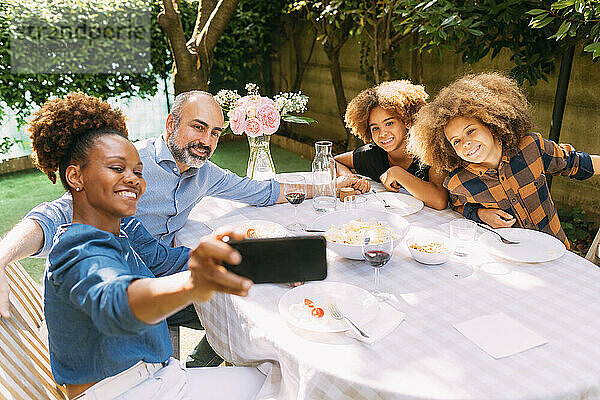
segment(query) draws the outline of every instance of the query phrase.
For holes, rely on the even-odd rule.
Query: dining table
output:
[[[479,237],[470,246],[470,254],[465,257],[451,256],[447,262],[439,265],[420,264],[412,258],[405,243],[396,245],[391,259],[380,271],[380,291],[390,295],[378,312],[391,309],[403,313],[403,319],[395,328],[375,342],[360,341],[347,332],[314,332],[300,328],[284,318],[279,307],[280,298],[293,289],[286,284],[255,284],[246,298],[217,292],[208,302],[195,304],[210,344],[224,359],[236,365],[255,365],[268,376],[257,399],[600,399],[600,268],[569,250],[553,261],[534,263],[510,260],[491,254]],[[176,244],[195,247],[204,235],[216,228],[238,226],[246,221],[265,220],[285,225],[294,222],[293,206],[286,203],[263,207],[256,207],[233,201],[207,197],[196,205],[183,229],[175,236]],[[493,357],[460,332],[458,325],[481,317],[503,315],[545,339],[545,343],[504,357]],[[373,268],[364,261],[344,258],[327,249],[328,274],[324,282],[343,283],[370,290],[373,284]],[[410,223],[409,235],[416,231],[447,236],[449,222],[462,216],[448,208],[440,211],[425,206],[403,217]],[[306,199],[297,209],[298,219],[309,226],[322,214],[313,211],[312,200]],[[366,207],[394,213],[395,209],[386,209],[374,195],[364,194],[368,199]],[[371,182],[377,192],[386,191],[381,184]]]

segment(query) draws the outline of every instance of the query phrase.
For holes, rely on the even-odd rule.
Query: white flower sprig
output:
[[[303,113],[306,111],[308,100],[309,100],[308,96],[304,95],[300,92],[296,93],[284,93],[280,92],[279,94],[274,96],[274,99],[276,106],[282,114],[299,113]]]
[[[221,89],[215,96],[215,99],[222,109],[226,112],[234,108],[236,103],[241,97],[236,90]]]
[[[259,87],[257,84],[253,83],[247,83],[245,86],[245,88],[247,92],[248,95],[260,95],[259,91]]]

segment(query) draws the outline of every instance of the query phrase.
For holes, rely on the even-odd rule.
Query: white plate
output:
[[[507,239],[521,242],[517,245],[503,244],[498,236],[490,232],[486,232],[480,237],[480,241],[486,245],[489,251],[493,254],[508,260],[519,262],[536,263],[550,261],[560,258],[566,251],[565,245],[555,237],[543,232],[520,228],[498,228],[497,232]]]
[[[337,211],[329,213],[317,218],[310,227],[314,229],[319,229],[327,231],[331,226],[339,227],[344,224],[353,220],[359,219],[366,220],[374,220],[380,222],[385,222],[392,230],[396,237],[394,243],[394,247],[398,245],[406,235],[409,229],[410,225],[405,219],[397,214],[380,210],[364,209],[359,210]],[[362,249],[360,244],[356,245],[332,242],[328,240],[327,243],[328,248],[339,255],[350,259],[361,260],[363,259]]]
[[[284,237],[288,236],[288,232],[285,227],[277,223],[265,220],[247,220],[239,224],[232,226],[232,228],[242,228],[246,229],[255,228],[257,235],[255,238],[273,238]]]
[[[385,200],[393,209],[385,208],[386,211],[392,212],[401,216],[406,216],[418,212],[424,207],[424,203],[421,201],[408,194],[391,192],[385,191],[376,193]],[[384,207],[383,203],[373,195],[371,194],[370,204],[377,204],[381,207]]]
[[[349,326],[345,321],[335,320],[329,314],[327,307],[331,302],[335,303],[339,310],[350,319],[359,327],[363,326],[374,318],[378,309],[377,301],[372,294],[359,287],[339,282],[316,282],[303,285],[290,290],[279,299],[279,311],[284,319],[299,328],[319,332],[339,332],[348,330]],[[289,308],[298,303],[304,307],[304,302],[307,298],[313,301],[316,307],[322,308],[325,314],[322,318],[298,318]]]

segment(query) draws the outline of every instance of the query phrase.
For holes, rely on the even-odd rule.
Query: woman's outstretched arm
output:
[[[147,324],[155,324],[195,301],[208,301],[215,292],[223,292],[242,296],[246,296],[252,284],[250,280],[239,276],[227,270],[222,265],[223,261],[234,265],[242,261],[239,253],[216,236],[211,236],[204,239],[195,249],[191,250],[188,266],[190,270],[159,278],[150,278],[134,280],[128,287],[127,292],[129,305],[136,318]],[[231,233],[227,235],[238,240],[243,239],[243,235]]]

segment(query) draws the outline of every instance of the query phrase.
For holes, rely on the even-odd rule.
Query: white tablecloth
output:
[[[538,264],[518,264],[490,258],[479,245],[467,265],[458,257],[439,267],[427,267],[412,260],[405,246],[397,246],[391,261],[381,269],[381,290],[398,296],[406,319],[390,334],[377,343],[370,345],[348,338],[342,333],[314,334],[294,328],[281,318],[278,311],[278,300],[289,288],[283,285],[255,285],[247,298],[218,294],[209,302],[196,305],[211,344],[221,356],[239,365],[273,366],[259,399],[600,399],[600,268],[569,251],[557,261]],[[494,359],[454,329],[452,324],[499,312],[504,313],[547,339],[547,344],[501,359]],[[176,237],[178,243],[193,246],[212,228],[249,219],[263,219],[285,224],[292,222],[293,210],[289,204],[258,208],[220,199],[206,198],[194,208],[188,223]],[[368,289],[372,287],[373,269],[364,262],[344,259],[328,251],[329,274],[326,280],[344,282]],[[413,227],[444,231],[446,223],[459,215],[449,210],[437,211],[425,207],[422,211],[406,217]],[[298,216],[309,225],[318,215],[313,211],[311,200],[299,205]],[[509,273],[499,275],[487,273],[478,268],[488,260],[509,268]],[[382,207],[372,198],[371,206]]]

